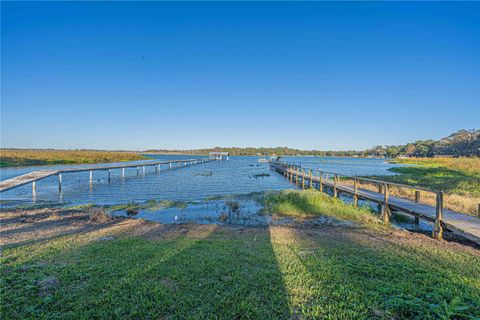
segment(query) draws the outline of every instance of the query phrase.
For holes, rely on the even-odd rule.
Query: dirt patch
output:
[[[135,236],[150,240],[165,240],[178,238],[183,236],[198,239],[208,239],[213,234],[224,236],[235,237],[246,234],[252,234],[252,240],[258,235],[270,232],[271,240],[283,243],[289,243],[299,238],[306,239],[314,237],[324,237],[330,239],[347,239],[370,246],[381,247],[388,245],[398,245],[411,247],[445,249],[472,253],[480,256],[480,250],[460,243],[433,239],[429,236],[399,229],[389,228],[372,229],[353,223],[337,222],[330,219],[324,223],[314,220],[296,220],[284,225],[275,225],[268,227],[238,227],[214,225],[186,224],[163,224],[136,219],[130,219],[119,217],[114,218],[110,217],[106,220],[91,219],[93,213],[89,210],[37,209],[39,210],[22,210],[0,211],[0,245],[5,246],[14,246],[52,240],[58,237],[69,235],[84,235],[87,241],[110,240],[125,236]]]
[[[123,218],[113,218],[99,214],[92,215],[90,210],[40,209],[32,210],[14,210],[8,211],[4,210],[0,211],[0,246],[13,246],[51,240],[63,236],[93,232],[92,236],[96,237],[104,235],[110,231],[125,228],[136,223],[134,221]]]

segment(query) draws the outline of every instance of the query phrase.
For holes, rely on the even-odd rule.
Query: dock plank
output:
[[[0,192],[2,192],[11,189],[40,180],[56,174],[60,171],[54,170],[38,170],[40,171],[35,171],[19,176],[6,180],[0,182]]]
[[[447,230],[452,231],[480,245],[480,218],[446,209],[444,209],[442,222]],[[436,208],[430,205],[416,202],[408,199],[393,196],[389,196],[389,206],[394,210],[402,211],[411,214],[419,216],[427,221],[434,222],[436,218]],[[358,188],[357,193],[358,197],[367,200],[382,204],[384,200],[384,194],[366,189]],[[337,191],[354,195],[354,186],[341,183],[337,183]],[[322,185],[333,189],[334,183],[332,179],[322,178]],[[299,177],[306,181],[310,181],[310,175],[299,171]],[[316,183],[320,183],[320,178],[312,175],[312,181]],[[275,169],[281,173],[285,172],[285,168],[275,166]]]
[[[0,181],[0,192],[2,192],[19,187],[32,182],[37,181],[56,174],[80,172],[105,170],[148,166],[152,166],[174,163],[203,163],[212,161],[213,160],[199,158],[197,159],[183,159],[163,161],[152,161],[141,163],[130,163],[111,165],[98,165],[86,167],[67,168],[56,170],[41,170],[35,171],[3,181]]]

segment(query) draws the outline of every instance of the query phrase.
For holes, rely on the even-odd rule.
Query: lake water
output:
[[[3,206],[36,203],[76,205],[91,203],[102,205],[109,205],[129,202],[142,202],[152,200],[171,200],[198,201],[216,195],[242,194],[270,190],[281,190],[295,187],[282,176],[270,171],[268,163],[258,163],[258,157],[246,157],[231,157],[229,161],[218,161],[171,170],[164,167],[160,173],[154,173],[153,167],[147,168],[147,175],[136,176],[136,168],[126,169],[126,178],[120,178],[121,170],[112,170],[111,180],[108,184],[106,171],[94,171],[94,182],[91,189],[89,182],[89,172],[69,173],[63,174],[62,193],[58,192],[57,176],[53,176],[37,182],[37,199],[32,198],[31,184],[1,193],[1,199]],[[388,169],[398,165],[386,163],[383,159],[340,158],[328,157],[283,157],[285,161],[300,163],[305,167],[322,169],[349,175],[368,175],[391,174]],[[0,168],[0,179],[4,180],[36,170],[78,167],[78,165],[58,165],[54,166],[37,166]],[[152,159],[158,161],[180,159],[201,158],[187,155],[151,155]],[[135,163],[142,163],[145,161],[136,161]]]
[[[126,169],[126,178],[121,178],[121,170],[112,170],[110,183],[107,179],[107,172],[94,171],[94,183],[90,187],[89,172],[63,173],[62,192],[58,192],[58,181],[56,175],[37,182],[37,196],[33,198],[30,184],[0,194],[2,207],[36,204],[73,206],[93,203],[97,205],[112,205],[130,203],[141,204],[146,202],[175,201],[180,201],[187,205],[180,207],[158,207],[140,210],[134,217],[165,223],[183,223],[187,222],[206,223],[218,223],[242,225],[281,223],[288,219],[276,219],[262,214],[260,205],[252,199],[237,197],[223,198],[234,195],[241,195],[269,190],[293,189],[297,187],[279,174],[270,170],[268,163],[258,163],[258,157],[231,157],[229,161],[217,161],[170,170],[167,165],[162,167],[160,173],[155,173],[153,167],[147,169],[146,174],[137,176],[136,168]],[[385,175],[392,174],[388,169],[399,165],[388,163],[382,159],[341,158],[329,157],[284,157],[282,160],[299,164],[306,168],[319,169],[349,175]],[[4,180],[36,170],[79,167],[76,165],[57,165],[55,166],[37,166],[2,168],[0,172],[0,179]],[[186,155],[149,155],[155,161],[200,158]],[[235,210],[228,206],[233,201],[239,203],[239,208]],[[126,216],[126,210],[111,213]],[[142,164],[147,161],[137,161],[132,163]],[[350,201],[347,197],[341,196],[346,202]]]

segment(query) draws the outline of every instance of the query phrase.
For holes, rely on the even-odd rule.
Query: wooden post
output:
[[[144,166],[142,166],[142,173],[144,177],[146,173],[146,167]]]
[[[62,189],[62,175],[60,172],[58,175],[58,185],[59,193]]]
[[[139,174],[139,167],[137,165],[136,170],[137,168],[137,177]]]
[[[293,183],[293,167],[294,166],[290,165],[290,182]]]
[[[106,170],[108,171],[108,181],[110,184],[111,176],[111,170],[110,169]]]
[[[302,172],[302,189],[305,189],[305,170],[303,167]]]
[[[354,206],[357,207],[358,205],[358,182],[356,178],[354,178],[354,193],[353,198]]]
[[[297,187],[299,184],[299,169],[297,166],[296,170],[296,174],[295,179]]]
[[[323,173],[324,172],[320,171],[319,180],[319,191],[322,192],[323,192]]]
[[[121,175],[123,179],[125,176],[125,168],[122,168],[122,174]]]
[[[437,239],[441,239],[443,236],[443,227],[442,223],[443,215],[443,192],[441,191],[436,193],[436,218],[433,231],[433,237]]]
[[[384,222],[388,223],[390,220],[391,211],[389,205],[389,191],[388,184],[385,183],[383,187],[384,195],[384,200],[382,209],[381,218]]]
[[[379,185],[378,186],[378,193],[382,194],[383,193],[383,189],[381,184]],[[377,207],[379,212],[382,213],[382,205],[379,203]]]
[[[172,168],[172,163],[170,161],[169,166],[170,171]]]
[[[33,198],[36,198],[37,194],[36,183],[36,181],[33,181],[32,184],[32,194]]]
[[[333,191],[333,196],[336,198],[338,196],[337,187],[338,178],[337,174],[334,174],[333,184],[334,182]]]
[[[93,183],[93,170],[90,170],[89,177],[89,181],[91,186]]]
[[[420,192],[419,190],[415,190],[415,202],[418,203],[420,202]],[[415,224],[419,225],[419,216],[417,215],[416,214],[414,218],[415,220]]]
[[[312,169],[310,169],[309,172],[309,181],[310,183],[309,186],[311,190],[313,186],[312,172]]]

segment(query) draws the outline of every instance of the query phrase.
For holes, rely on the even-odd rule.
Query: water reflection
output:
[[[159,168],[141,166],[144,162],[134,162],[140,165],[132,168],[111,170],[111,172],[97,171],[91,177],[89,171],[63,174],[62,181],[62,193],[58,189],[58,177],[52,176],[37,182],[36,193],[33,197],[31,184],[0,194],[2,205],[16,205],[36,203],[59,203],[67,205],[74,205],[90,203],[101,205],[108,205],[131,202],[142,202],[161,199],[191,201],[198,201],[214,195],[227,195],[295,188],[295,186],[282,176],[269,170],[269,164],[258,162],[258,157],[231,157],[229,161],[220,161],[179,168],[166,166]],[[283,160],[301,162],[305,167],[320,168],[350,175],[389,174],[387,169],[397,165],[386,163],[380,159],[338,158],[286,157]],[[78,167],[74,165],[66,166],[36,166],[9,168],[2,168],[0,176],[2,180],[36,170]],[[156,161],[199,158],[194,156],[166,155],[150,156]]]

